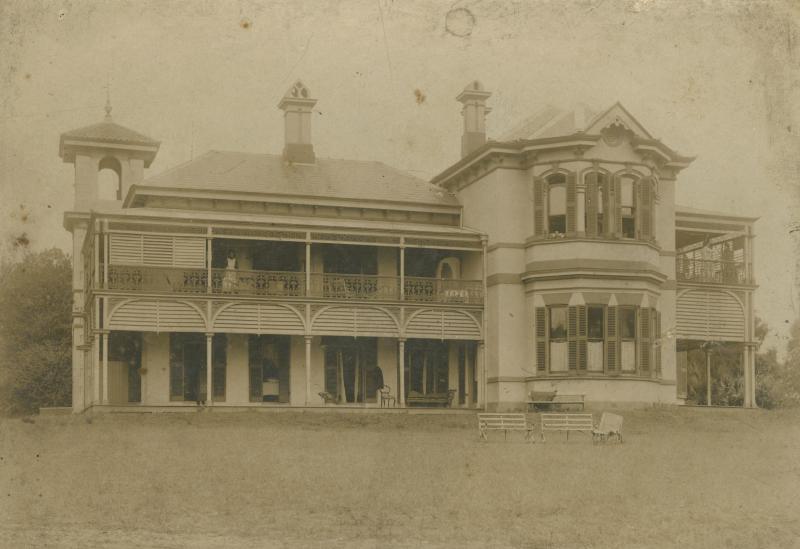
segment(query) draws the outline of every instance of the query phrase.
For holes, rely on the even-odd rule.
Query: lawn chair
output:
[[[380,407],[393,407],[396,405],[396,401],[395,397],[391,395],[391,390],[389,386],[384,385],[379,389],[380,397]]]
[[[592,431],[593,443],[600,441],[605,442],[614,435],[618,440],[622,444],[622,439],[621,430],[623,422],[623,417],[616,414],[604,412],[601,417],[599,425]]]

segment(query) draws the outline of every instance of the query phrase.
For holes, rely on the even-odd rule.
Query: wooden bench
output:
[[[565,413],[559,414],[549,413],[541,414],[541,440],[545,442],[545,431],[563,431],[567,433],[567,441],[570,431],[578,431],[590,433],[594,430],[593,417],[591,413],[586,414],[582,413]]]
[[[585,402],[585,395],[581,394],[565,394],[530,392],[531,399],[527,401],[529,406],[535,409],[545,407],[549,409],[554,409],[559,408],[563,405],[579,405],[581,411],[584,410]]]
[[[429,406],[432,405],[440,405],[444,407],[451,407],[456,391],[452,389],[444,393],[430,393],[424,394],[413,391],[409,392],[406,398],[406,404],[410,406],[415,405]]]
[[[478,426],[481,440],[488,441],[488,431],[500,430],[504,431],[504,440],[507,440],[507,435],[508,431],[525,431],[525,441],[534,442],[533,433],[534,429],[533,425],[529,424],[524,413],[478,413]]]

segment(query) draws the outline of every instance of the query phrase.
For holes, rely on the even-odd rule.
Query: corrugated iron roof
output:
[[[147,179],[140,186],[147,187],[246,192],[393,201],[440,205],[459,205],[454,196],[441,188],[421,179],[376,161],[361,161],[318,158],[315,164],[299,164],[287,163],[281,155],[210,151],[192,161]]]

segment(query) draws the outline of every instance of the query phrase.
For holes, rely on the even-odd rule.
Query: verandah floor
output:
[[[800,411],[657,409],[624,411],[625,444],[592,445],[587,436],[549,437],[547,444],[525,444],[520,437],[490,436],[490,443],[479,443],[474,414],[332,414],[289,411],[285,413],[107,414],[36,417],[32,421],[0,420],[0,517],[0,547],[110,548],[347,547],[498,547],[539,548],[698,547],[709,548],[794,547],[799,539],[800,493]]]

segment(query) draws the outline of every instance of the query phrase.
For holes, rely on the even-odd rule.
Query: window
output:
[[[288,403],[290,399],[290,336],[266,335],[250,335],[248,339],[248,351],[250,395],[251,402],[269,402]]]
[[[606,176],[603,174],[597,174],[596,213],[596,235],[603,235],[606,231],[604,219],[604,190],[606,186]]]
[[[568,308],[565,306],[559,306],[549,308],[549,342],[550,372],[566,372],[568,368],[567,337],[567,316]]]
[[[591,305],[587,307],[588,326],[587,341],[587,369],[590,371],[599,372],[603,372],[605,327],[605,310],[604,306]]]
[[[567,218],[566,220],[567,207],[566,203],[567,199],[566,176],[563,174],[553,174],[547,178],[548,190],[548,232],[566,234]]]
[[[632,372],[636,370],[636,309],[633,307],[619,307],[619,314],[620,355],[621,363],[621,370],[624,372]]]
[[[625,238],[635,238],[636,219],[635,194],[635,179],[630,176],[623,176],[620,181],[620,210],[622,230],[622,236]]]

